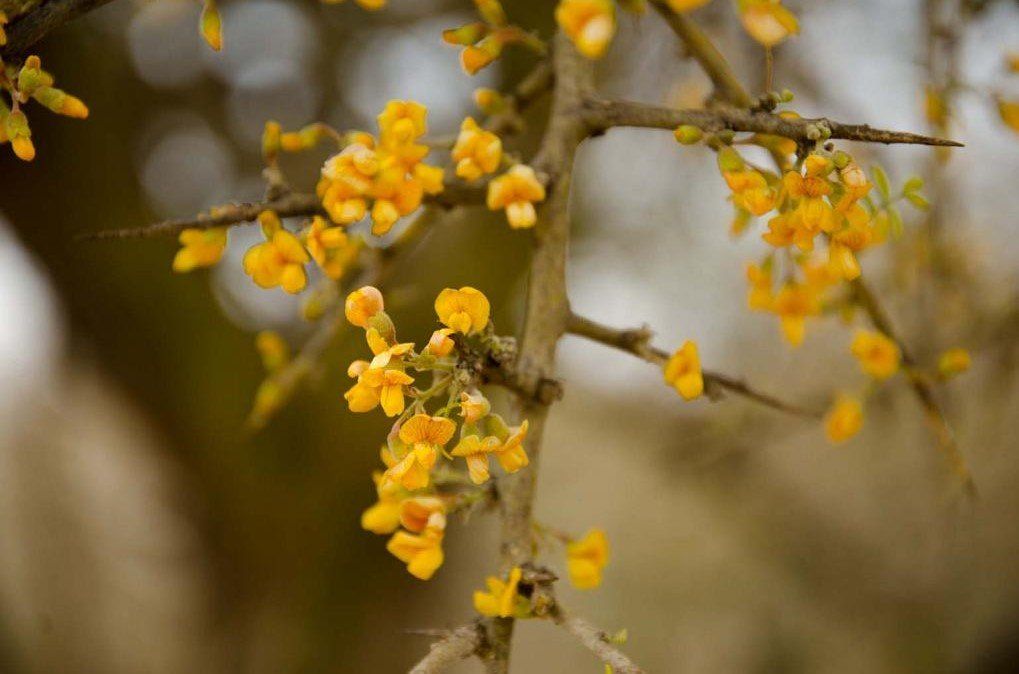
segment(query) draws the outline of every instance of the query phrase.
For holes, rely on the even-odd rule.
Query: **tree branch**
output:
[[[589,95],[583,100],[582,113],[590,128],[601,131],[620,126],[669,129],[682,125],[692,125],[708,132],[727,130],[777,135],[801,142],[813,142],[834,139],[890,144],[913,144],[952,147],[962,147],[963,143],[913,133],[876,129],[866,125],[848,124],[824,118],[785,118],[772,113],[721,106],[709,110],[675,109],[621,100],[605,100]]]
[[[443,671],[458,662],[475,654],[481,646],[483,640],[480,625],[473,623],[458,628],[449,632],[441,639],[431,645],[429,653],[423,658],[410,670],[410,674],[436,674]]]
[[[689,55],[697,61],[714,85],[716,94],[725,101],[737,107],[748,108],[753,105],[753,99],[734,74],[726,59],[695,22],[686,15],[672,10],[665,0],[651,0],[651,4],[662,16],[665,21],[683,43]]]
[[[944,454],[949,468],[959,479],[966,494],[971,497],[977,496],[975,484],[964,457],[955,442],[954,435],[945,415],[934,395],[932,388],[924,378],[918,375],[916,362],[903,340],[897,335],[886,312],[869,288],[861,278],[856,278],[851,284],[855,299],[864,310],[874,327],[898,345],[909,383],[924,412],[925,416],[935,435],[939,447]]]
[[[574,636],[603,662],[611,667],[614,674],[643,674],[643,670],[625,654],[613,645],[608,635],[602,630],[581,618],[567,615],[557,603],[553,607],[549,614],[554,623],[563,628]]]
[[[616,329],[572,313],[568,323],[568,332],[631,354],[660,368],[667,362],[670,354],[650,344],[652,333],[647,327],[635,329]],[[727,375],[704,369],[702,373],[708,397],[717,396],[719,391],[724,390],[782,412],[812,419],[821,419],[824,413],[786,402],[769,394],[760,391],[740,380]]]
[[[52,30],[88,12],[107,4],[110,0],[44,0],[39,4],[21,13],[9,11],[25,3],[5,1],[0,9],[7,11],[11,22],[7,28],[7,44],[0,49],[0,58],[7,59],[21,55]]]

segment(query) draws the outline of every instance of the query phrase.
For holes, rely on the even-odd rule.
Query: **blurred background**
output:
[[[84,124],[36,111],[31,120],[39,156],[28,165],[0,151],[0,671],[20,673],[402,672],[427,650],[429,639],[407,630],[456,626],[473,616],[470,594],[498,564],[494,522],[485,514],[450,527],[446,564],[428,584],[415,580],[357,520],[375,497],[369,478],[387,422],[381,415],[351,415],[344,404],[345,364],[364,350],[356,333],[338,339],[311,381],[267,428],[251,436],[241,429],[262,373],[252,334],[273,327],[298,346],[314,329],[297,318],[299,299],[255,288],[239,267],[243,251],[258,238],[257,228],[234,228],[227,259],[210,273],[171,274],[175,240],[75,242],[75,234],[193,214],[217,203],[261,196],[259,137],[266,118],[292,129],[315,120],[374,131],[374,116],[390,97],[426,102],[432,134],[452,133],[467,113],[475,86],[509,87],[528,71],[533,58],[517,50],[475,78],[465,77],[440,30],[474,20],[468,1],[392,0],[383,13],[300,0],[224,2],[225,49],[215,54],[199,41],[197,4],[180,0],[120,1],[50,35],[37,50],[62,87],[86,100],[92,115]],[[559,348],[566,398],[554,409],[542,463],[537,517],[577,535],[596,525],[607,530],[613,553],[602,588],[587,594],[563,588],[564,604],[607,629],[629,628],[628,652],[650,672],[1009,672],[1019,663],[1018,307],[1017,303],[1019,138],[998,120],[988,89],[1019,95],[1019,76],[1006,77],[1002,59],[1019,48],[1019,4],[999,0],[971,20],[958,41],[959,91],[949,135],[967,144],[940,167],[929,148],[845,146],[864,166],[880,161],[898,184],[911,174],[927,175],[939,225],[933,238],[922,214],[910,213],[904,238],[864,257],[864,275],[880,289],[901,332],[927,364],[944,348],[963,345],[974,355],[973,370],[939,390],[982,495],[971,507],[951,506],[939,455],[901,376],[874,394],[863,433],[845,446],[828,446],[819,425],[734,400],[684,403],[642,362],[570,336]],[[757,230],[734,242],[725,190],[708,149],[679,147],[665,131],[615,130],[581,148],[573,199],[572,302],[578,312],[619,327],[650,323],[665,349],[694,338],[705,364],[793,400],[823,408],[834,391],[866,386],[847,350],[853,331],[834,319],[813,322],[799,351],[783,344],[774,318],[746,311],[744,265],[764,252]],[[797,112],[924,132],[923,88],[932,78],[923,3],[789,1],[804,32],[777,51],[776,85],[795,91]],[[481,208],[451,212],[390,285],[391,310],[404,338],[423,341],[432,329],[431,299],[441,287],[472,284],[490,295],[501,332],[516,328],[530,238]],[[604,93],[657,103],[696,106],[711,87],[654,13],[639,19],[622,13],[619,36],[597,72]],[[602,666],[568,637],[545,624],[524,623],[514,649],[513,672],[600,672]],[[696,13],[753,89],[762,86],[762,59],[725,1]],[[506,2],[515,22],[552,34],[551,2]],[[289,161],[285,168],[301,187],[311,187],[324,154]],[[509,145],[529,157],[548,102],[528,113],[531,126]],[[563,572],[559,550],[546,561]]]

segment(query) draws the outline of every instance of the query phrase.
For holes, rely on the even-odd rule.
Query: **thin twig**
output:
[[[787,118],[773,113],[723,106],[718,106],[709,110],[697,109],[676,109],[622,100],[607,100],[591,96],[584,100],[582,112],[587,123],[594,129],[605,130],[618,126],[669,129],[684,125],[695,126],[709,132],[728,130],[739,132],[750,132],[781,136],[801,142],[816,142],[831,139],[836,139],[888,144],[913,144],[950,147],[963,147],[960,142],[912,133],[873,128],[868,125],[848,124],[824,118]]]
[[[475,654],[482,644],[482,630],[476,622],[447,632],[445,636],[431,645],[428,654],[409,670],[410,674],[436,674]]]
[[[959,479],[966,494],[971,497],[977,496],[976,487],[964,457],[957,445],[950,425],[927,380],[917,374],[917,364],[906,344],[896,333],[887,314],[877,298],[862,279],[858,278],[852,282],[852,288],[857,304],[865,311],[874,327],[898,345],[902,360],[910,386],[924,411],[925,416],[935,435],[938,446],[944,454],[949,468]]]
[[[557,602],[553,607],[549,614],[554,623],[567,631],[574,636],[603,662],[611,667],[614,674],[642,674],[643,670],[624,653],[613,644],[607,633],[581,618],[568,615]]]
[[[568,323],[568,332],[631,354],[659,367],[664,365],[670,356],[667,352],[650,344],[652,333],[647,327],[635,329],[616,329],[572,313]],[[712,389],[728,391],[776,410],[795,415],[812,419],[820,419],[824,413],[786,402],[772,395],[759,391],[743,381],[724,374],[704,369],[702,373],[706,389],[710,397]]]

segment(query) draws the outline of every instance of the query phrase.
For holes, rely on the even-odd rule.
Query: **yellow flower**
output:
[[[820,301],[816,289],[804,284],[792,283],[786,283],[775,297],[772,310],[779,316],[784,337],[793,346],[800,346],[805,336],[805,328],[806,318],[820,314]]]
[[[465,458],[469,477],[474,484],[482,484],[490,478],[488,455],[500,444],[497,438],[490,436],[482,437],[476,434],[464,436],[450,453],[454,456]]]
[[[400,414],[405,409],[404,387],[413,383],[414,379],[399,368],[379,368],[369,367],[359,374],[357,383],[344,394],[351,412],[368,412],[381,404],[385,414],[390,417]]]
[[[417,414],[401,425],[398,436],[400,441],[408,446],[408,452],[399,462],[388,468],[383,477],[385,483],[398,483],[408,490],[422,489],[429,484],[429,472],[436,461],[437,453],[451,438],[457,427],[451,420],[441,417],[432,417],[426,414]]]
[[[998,110],[1001,120],[1012,130],[1019,133],[1019,101],[1010,101],[998,98],[997,102]]]
[[[472,287],[466,286],[459,289],[446,288],[437,296],[434,306],[440,322],[452,329],[465,335],[473,334],[482,330],[488,325],[490,313],[490,304],[486,296],[480,291]]]
[[[383,297],[380,291],[372,286],[364,286],[348,294],[345,303],[345,315],[349,323],[358,327],[367,328],[370,320],[384,309]]]
[[[263,211],[259,216],[267,241],[253,247],[246,252],[243,261],[244,270],[252,277],[256,284],[263,288],[281,287],[288,293],[298,293],[307,285],[307,277],[304,266],[310,259],[298,238],[293,234],[283,229],[277,215],[271,211]]]
[[[517,164],[502,175],[492,180],[489,184],[487,195],[487,207],[491,210],[505,209],[510,226],[514,228],[528,228],[534,226],[537,217],[534,203],[543,201],[546,196],[545,188],[538,180],[533,169],[527,165]]]
[[[684,13],[692,11],[706,4],[712,0],[666,0],[669,6],[675,13]]]
[[[286,364],[289,360],[289,347],[286,342],[276,331],[265,330],[258,333],[255,340],[256,348],[262,359],[264,368],[270,372],[277,370]]]
[[[347,267],[357,256],[360,246],[350,240],[342,228],[329,226],[325,219],[320,216],[314,216],[310,224],[303,232],[303,237],[305,245],[312,258],[327,276],[334,280],[340,279]]]
[[[381,138],[384,145],[387,140],[399,143],[407,143],[424,135],[427,130],[426,118],[428,109],[423,104],[413,101],[390,100],[377,118]]]
[[[832,443],[842,443],[856,435],[862,427],[863,421],[863,411],[860,402],[855,398],[845,395],[839,395],[825,418],[826,435]]]
[[[520,426],[513,429],[507,428],[504,421],[497,415],[492,415],[486,418],[485,435],[473,431],[479,431],[470,424],[465,426],[466,433],[450,454],[465,458],[470,479],[476,484],[482,484],[490,478],[488,455],[493,453],[505,472],[512,474],[529,464],[529,460],[523,445],[530,424],[525,419]]]
[[[753,310],[770,310],[773,301],[772,278],[771,270],[769,265],[761,266],[749,264],[746,273],[750,287],[747,300],[748,307]]]
[[[36,152],[31,138],[31,130],[26,116],[21,110],[15,109],[8,112],[5,105],[0,101],[0,117],[2,117],[3,127],[0,140],[9,141],[16,156],[23,161],[33,161]]]
[[[522,575],[521,567],[513,567],[506,581],[493,576],[488,577],[486,581],[487,591],[476,590],[473,595],[474,606],[478,613],[487,617],[520,618],[529,617],[530,613],[529,601],[517,592]]]
[[[482,129],[472,117],[466,117],[462,123],[459,135],[452,151],[452,159],[457,162],[456,167],[456,176],[469,181],[475,180],[486,174],[494,172],[498,167],[502,157],[502,142],[496,134]]]
[[[858,360],[862,369],[868,374],[878,380],[884,380],[895,374],[899,369],[901,357],[901,351],[897,344],[880,332],[861,331],[857,332],[851,345],[851,352]]]
[[[475,389],[474,390],[461,392],[460,412],[466,423],[477,423],[491,412],[491,407],[490,403],[484,395],[479,391]]]
[[[449,336],[457,331],[450,328],[442,328],[434,331],[425,349],[426,353],[439,357],[443,357],[450,354],[455,347],[455,343]]]
[[[410,532],[421,533],[427,528],[445,528],[445,513],[446,509],[444,501],[439,497],[422,495],[404,499],[400,504],[399,513],[399,523]]]
[[[940,355],[938,361],[938,369],[941,376],[946,379],[962,373],[968,370],[971,365],[971,358],[969,353],[965,349],[956,347],[948,350]]]
[[[564,32],[573,42],[579,52],[586,57],[592,59],[600,58],[607,48],[616,30],[614,3],[610,0],[561,0],[555,11],[556,21]]]
[[[669,359],[665,365],[663,371],[665,382],[674,387],[679,394],[686,400],[693,400],[702,394],[704,386],[703,377],[697,347],[693,341],[686,341]]]
[[[607,537],[602,529],[592,529],[581,539],[569,542],[566,549],[568,571],[571,583],[578,589],[592,589],[598,587],[602,580],[602,572],[608,561],[609,547]]]
[[[213,266],[220,261],[227,246],[227,229],[223,227],[204,229],[192,228],[184,229],[179,236],[179,241],[182,247],[175,255],[172,265],[173,271],[180,273],[186,273],[196,268]]]
[[[776,190],[768,185],[766,178],[758,171],[751,169],[723,173],[723,176],[733,193],[732,200],[736,206],[757,216],[763,215],[775,207],[777,196]]]
[[[422,580],[429,580],[444,561],[444,554],[442,548],[443,530],[429,527],[422,534],[417,535],[402,531],[396,532],[387,544],[387,550],[401,561],[405,563],[410,574]]]
[[[383,485],[382,475],[381,471],[375,471],[372,476],[376,489],[378,501],[363,512],[361,518],[361,528],[376,534],[389,534],[396,530],[401,522],[402,503],[403,499],[398,489]]]
[[[781,5],[781,0],[739,0],[739,7],[741,20],[746,31],[752,38],[765,47],[772,47],[782,42],[790,36],[799,32],[798,20],[792,13]]]

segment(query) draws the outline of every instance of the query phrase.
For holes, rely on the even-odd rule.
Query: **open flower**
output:
[[[359,246],[350,239],[344,230],[340,227],[329,226],[326,220],[320,216],[314,216],[311,222],[302,234],[305,245],[312,258],[327,276],[334,280],[340,279],[346,269],[358,254]]]
[[[513,567],[505,581],[493,576],[488,577],[486,581],[487,591],[476,590],[473,595],[474,608],[482,615],[489,617],[520,618],[526,618],[530,616],[530,606],[526,598],[517,593],[522,574],[521,567]]]
[[[417,414],[401,425],[398,435],[399,441],[405,444],[408,450],[405,456],[386,470],[383,481],[387,483],[398,483],[408,490],[420,489],[426,487],[430,480],[429,473],[436,460],[438,451],[450,440],[456,429],[455,423],[445,417],[433,417],[426,414]]]
[[[490,309],[490,304],[486,296],[480,291],[472,287],[466,286],[459,289],[446,288],[437,296],[434,306],[436,312],[441,323],[452,329],[465,335],[471,334],[481,331],[489,323]]]
[[[446,509],[444,501],[439,497],[422,495],[406,498],[401,502],[399,510],[399,521],[402,526],[411,532],[420,533],[428,527],[443,527]]]
[[[555,11],[556,21],[581,54],[590,59],[600,58],[606,50],[616,30],[614,3],[610,0],[561,0]]]
[[[697,347],[693,341],[686,341],[670,358],[665,365],[663,371],[665,382],[674,387],[679,394],[686,400],[696,399],[703,392],[704,384]]]
[[[427,526],[421,534],[414,534],[403,531],[399,531],[394,534],[387,544],[387,550],[401,561],[405,563],[410,574],[422,580],[429,580],[444,561],[444,554],[442,549],[445,521],[442,517],[441,526]]]
[[[603,569],[608,562],[609,550],[608,540],[603,530],[599,529],[592,529],[581,539],[569,542],[566,549],[568,571],[571,583],[579,589],[592,589],[601,585]]]
[[[399,490],[392,485],[383,485],[382,472],[376,471],[371,475],[375,484],[378,501],[363,512],[361,518],[361,525],[363,529],[378,534],[389,534],[396,530],[401,522],[402,503],[403,499]]]
[[[476,180],[485,174],[493,173],[498,167],[502,157],[502,143],[497,135],[481,128],[472,117],[467,117],[462,122],[460,132],[451,153],[452,159],[456,162],[456,175],[461,178],[470,181]]]
[[[391,417],[399,414],[405,409],[404,387],[413,383],[414,379],[399,368],[378,368],[368,367],[359,374],[357,383],[344,394],[351,412],[368,412],[381,404],[386,415]]]
[[[494,455],[506,473],[514,473],[528,465],[529,460],[523,445],[529,426],[528,420],[524,420],[521,425],[510,429],[499,415],[490,415],[485,418],[484,429],[472,423],[465,423],[463,437],[451,453],[454,456],[465,458],[470,479],[476,484],[481,484],[489,480],[489,455]]]
[[[846,395],[839,395],[825,418],[825,428],[827,437],[831,442],[836,444],[844,442],[856,435],[862,427],[863,421],[863,412],[861,404],[856,398]]]
[[[790,36],[799,33],[798,22],[794,14],[781,5],[781,0],[738,0],[741,20],[746,31],[752,38],[765,47],[772,47],[784,41]]]
[[[284,229],[277,215],[271,211],[263,211],[258,217],[267,240],[250,248],[243,258],[243,268],[261,288],[281,287],[285,291],[292,294],[300,292],[307,285],[307,277],[304,267],[309,261],[309,256],[297,236]]]
[[[173,271],[180,273],[185,273],[200,267],[210,267],[220,262],[227,245],[227,229],[223,227],[215,227],[206,229],[190,228],[186,229],[179,234],[179,241],[182,247],[175,256],[172,265]]]
[[[858,360],[862,369],[868,374],[878,380],[884,380],[895,374],[899,369],[901,358],[901,351],[897,344],[882,333],[861,330],[857,332],[851,345],[851,352]]]
[[[502,175],[492,180],[489,184],[487,195],[487,207],[491,210],[505,209],[508,221],[512,228],[529,228],[535,225],[537,218],[534,203],[543,201],[546,196],[545,188],[538,179],[533,169],[527,165],[517,164]]]

